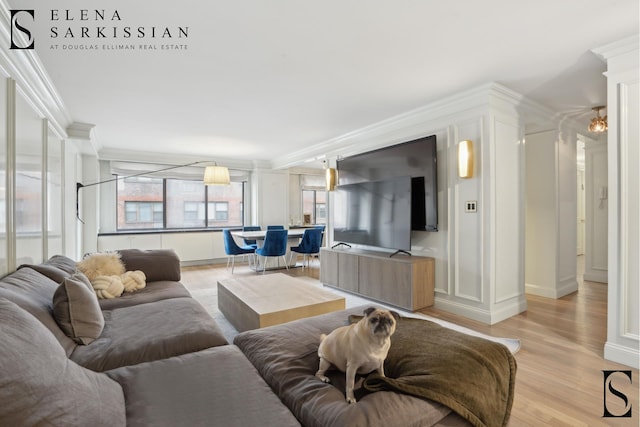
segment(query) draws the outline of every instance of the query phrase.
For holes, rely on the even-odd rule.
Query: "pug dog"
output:
[[[319,360],[319,368],[315,376],[327,384],[331,380],[324,374],[332,365],[341,371],[346,373],[346,399],[348,403],[355,403],[354,390],[356,374],[366,374],[375,370],[384,377],[384,363],[390,347],[390,337],[395,331],[397,321],[400,317],[398,312],[370,307],[364,310],[364,317],[357,323],[337,328],[328,335],[322,334],[318,352]]]

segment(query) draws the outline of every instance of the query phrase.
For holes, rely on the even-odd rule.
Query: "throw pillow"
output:
[[[0,425],[13,426],[38,425],[75,426],[126,426],[124,396],[121,386],[105,374],[93,372],[80,366],[68,359],[64,350],[49,330],[33,316],[10,301],[0,298],[0,373]]]
[[[77,273],[65,279],[55,292],[53,298],[53,313],[56,321],[65,334],[80,344],[89,344],[100,336],[104,327],[104,318],[97,299],[87,278],[81,273]]]
[[[92,282],[99,276],[108,276],[115,275],[119,276],[125,273],[125,268],[123,263],[122,263],[120,254],[116,252],[111,253],[97,253],[86,256],[83,260],[78,262],[77,266],[80,271],[86,275],[90,282]]]
[[[124,286],[121,279],[121,276],[117,275],[113,275],[109,276],[99,276],[92,280],[91,284],[96,294],[99,299],[109,299],[118,297],[122,294],[124,290]]]
[[[142,289],[146,286],[146,278],[145,273],[139,270],[134,271],[128,271],[124,273],[121,277],[122,283],[124,287],[124,292],[133,292]]]

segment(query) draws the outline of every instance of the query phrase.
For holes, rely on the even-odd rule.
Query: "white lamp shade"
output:
[[[230,177],[228,168],[223,166],[219,166],[207,166],[204,173],[204,177],[203,181],[205,185],[230,185]]]

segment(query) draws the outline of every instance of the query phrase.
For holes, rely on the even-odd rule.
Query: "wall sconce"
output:
[[[458,143],[458,176],[461,178],[472,178],[474,170],[474,159],[473,142],[470,140],[463,140]]]
[[[334,168],[327,168],[325,172],[326,184],[326,191],[330,191],[330,192],[335,190],[335,188],[337,180],[337,176],[336,169]]]

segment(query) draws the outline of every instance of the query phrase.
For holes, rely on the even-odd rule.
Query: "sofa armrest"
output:
[[[149,282],[164,280],[169,281],[180,281],[181,277],[180,262],[178,255],[173,250],[169,249],[139,250],[141,249],[123,249],[118,251],[127,271],[140,270],[144,272],[146,276],[146,281]]]

